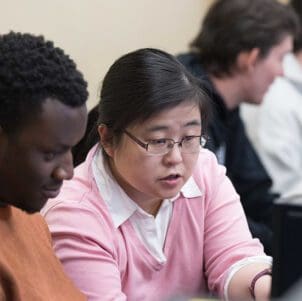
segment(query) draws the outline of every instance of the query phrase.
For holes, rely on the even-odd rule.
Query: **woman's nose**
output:
[[[175,143],[170,149],[168,153],[164,155],[164,159],[166,163],[172,164],[176,164],[182,162],[183,158],[182,157],[182,153],[181,146],[177,143]]]

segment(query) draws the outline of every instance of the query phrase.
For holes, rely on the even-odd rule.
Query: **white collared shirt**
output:
[[[99,192],[108,207],[110,213],[115,227],[117,228],[128,219],[130,220],[138,236],[145,245],[150,253],[161,263],[166,263],[166,257],[163,251],[164,244],[173,209],[173,202],[178,198],[180,194],[171,199],[164,199],[157,213],[156,217],[148,213],[141,208],[128,196],[111,175],[108,166],[104,163],[104,159],[102,153],[99,149],[93,159],[92,168],[94,177],[96,181]],[[191,176],[179,192],[188,198],[200,196],[203,194]]]

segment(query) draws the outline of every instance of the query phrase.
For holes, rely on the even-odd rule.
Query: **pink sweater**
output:
[[[49,201],[43,212],[53,237],[55,252],[62,262],[67,273],[90,300],[132,300],[166,300],[172,296],[205,292],[209,290],[222,296],[228,269],[239,260],[250,256],[264,255],[262,247],[258,240],[252,239],[247,224],[238,196],[226,175],[224,167],[218,165],[215,156],[205,149],[201,153],[193,177],[198,186],[203,192],[203,197],[185,198],[181,195],[174,203],[173,213],[168,230],[164,247],[167,262],[163,264],[159,263],[148,251],[138,237],[129,219],[116,229],[106,205],[99,193],[92,172],[91,164],[95,149],[93,147],[84,163],[77,168],[73,179],[64,183],[63,190],[57,199]]]

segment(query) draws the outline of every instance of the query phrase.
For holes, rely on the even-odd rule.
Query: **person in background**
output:
[[[204,18],[200,32],[191,44],[191,53],[182,54],[178,58],[192,74],[204,80],[208,83],[207,89],[214,103],[214,117],[209,126],[209,139],[206,147],[216,154],[218,162],[226,166],[227,174],[240,196],[243,207],[248,219],[250,229],[254,237],[258,237],[264,245],[267,252],[271,252],[272,229],[271,231],[272,204],[278,195],[270,193],[271,180],[254,149],[248,139],[239,112],[240,103],[246,102],[260,104],[266,91],[277,75],[283,75],[282,59],[291,50],[293,37],[298,27],[296,14],[288,7],[274,0],[219,0],[214,2]]]
[[[51,238],[47,225],[39,211],[48,199],[57,195],[64,180],[72,179],[73,171],[71,149],[81,138],[85,131],[87,115],[85,103],[88,95],[86,82],[73,61],[59,48],[55,47],[51,41],[47,41],[41,36],[37,36],[27,33],[11,32],[0,36],[0,198],[0,300],[6,301],[43,300],[85,300],[86,298],[65,274],[62,265],[53,252]]]
[[[302,29],[295,35],[293,53],[287,54],[283,61],[284,75],[277,78],[270,87],[264,98],[263,103],[256,108],[244,107],[242,111],[242,115],[250,138],[258,153],[263,163],[273,180],[272,190],[286,196],[293,194],[302,195],[302,141],[301,137],[302,127]],[[296,12],[299,17],[300,25],[302,21],[302,2],[298,0],[293,0],[288,3]]]
[[[245,216],[238,196],[225,173],[225,167],[218,165],[215,155],[203,148],[206,140],[206,126],[210,108],[210,104],[202,83],[186,71],[185,67],[171,55],[157,49],[140,49],[122,56],[111,66],[104,79],[99,104],[99,115],[95,137],[96,144],[89,152],[86,160],[75,169],[75,176],[71,181],[65,182],[58,197],[48,201],[42,212],[49,226],[54,243],[54,249],[64,266],[65,270],[90,301],[129,300],[167,300],[178,295],[212,294],[230,300],[269,300],[271,258],[266,256],[258,239],[253,239],[249,231]]]

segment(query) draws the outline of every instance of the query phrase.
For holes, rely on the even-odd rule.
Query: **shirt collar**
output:
[[[131,199],[127,195],[115,180],[110,171],[108,167],[104,161],[103,155],[100,148],[96,153],[93,159],[92,163],[92,167],[93,175],[97,185],[100,194],[107,206],[112,218],[115,227],[117,228],[134,214],[137,210],[139,211],[143,210]],[[203,196],[202,192],[196,183],[193,177],[190,177],[183,187],[178,195],[167,201],[173,202],[177,199],[182,195],[186,198],[191,198]]]

